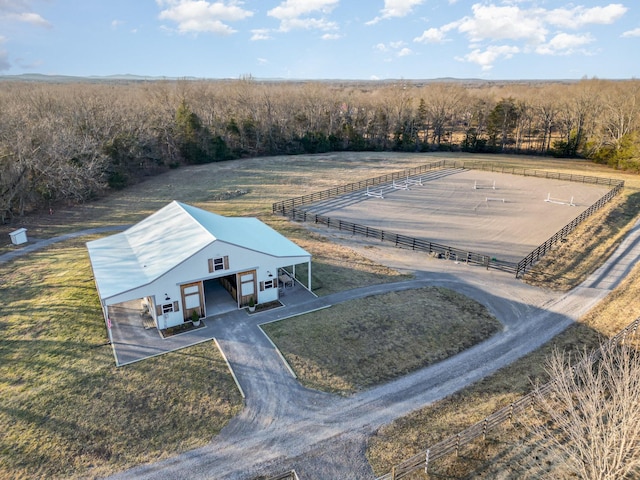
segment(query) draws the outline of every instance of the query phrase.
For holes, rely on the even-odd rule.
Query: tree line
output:
[[[207,163],[256,156],[347,151],[391,151],[424,152],[440,150],[497,153],[518,153],[586,158],[619,169],[640,171],[639,109],[640,81],[583,80],[575,82],[264,82],[248,77],[235,80],[202,81],[198,80],[64,83],[2,82],[0,90],[0,221],[4,222],[28,212],[64,202],[80,202],[135,183],[141,179],[183,165]]]

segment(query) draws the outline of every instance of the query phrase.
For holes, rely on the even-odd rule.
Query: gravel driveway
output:
[[[490,374],[541,346],[592,308],[620,282],[640,256],[640,227],[638,223],[609,261],[580,286],[567,293],[556,293],[529,286],[507,274],[430,258],[416,253],[362,241],[337,239],[352,242],[351,246],[382,263],[415,274],[415,280],[364,288],[324,297],[320,301],[334,304],[351,299],[392,290],[438,285],[456,290],[484,304],[506,326],[501,333],[456,356],[391,382],[346,398],[308,390],[300,386],[257,325],[250,323],[219,324],[217,338],[235,373],[246,396],[246,407],[208,446],[154,464],[144,465],[116,475],[111,479],[252,479],[261,475],[269,477],[294,468],[301,479],[370,479],[375,478],[364,455],[367,438],[379,427],[401,416],[445,397]]]

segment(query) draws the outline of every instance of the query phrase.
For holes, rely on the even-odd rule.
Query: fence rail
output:
[[[620,181],[620,183],[616,185],[598,200],[550,238],[540,245],[520,261],[517,265],[516,272],[516,277],[524,274],[527,268],[531,266],[553,248],[554,245],[562,241],[572,232],[585,220],[601,208],[613,198],[620,193],[624,185],[624,181]]]
[[[488,432],[506,422],[511,422],[516,414],[522,413],[533,404],[537,396],[543,396],[548,394],[556,380],[553,379],[507,406],[498,410],[479,422],[458,433],[447,438],[431,446],[424,451],[409,458],[394,466],[390,472],[376,479],[379,480],[398,480],[419,469],[427,470],[430,462],[454,453],[458,454],[460,447],[472,442],[481,437],[485,437]],[[638,317],[607,342],[603,347],[608,348],[624,344],[628,336],[636,336],[640,323],[640,317]],[[602,347],[595,350],[580,363],[576,364],[571,368],[575,370],[590,365],[599,359],[602,353]]]
[[[400,246],[427,253],[437,255],[443,258],[476,265],[480,265],[514,274],[517,272],[517,263],[504,261],[485,255],[452,247],[427,240],[403,235],[338,219],[312,213],[302,209],[293,208],[287,213],[292,220],[304,222],[311,222],[344,231],[349,233],[392,243],[396,246]]]
[[[322,191],[273,203],[272,208],[273,213],[288,216],[294,220],[305,222],[312,222],[367,237],[394,243],[396,245],[427,253],[440,255],[447,259],[451,259],[511,273],[518,277],[524,274],[527,268],[533,265],[558,243],[562,241],[583,221],[601,208],[622,190],[625,181],[614,179],[504,166],[481,162],[463,162],[447,160],[442,160],[424,165],[336,187]],[[311,213],[300,207],[338,196],[366,189],[371,186],[381,185],[439,169],[472,169],[502,173],[590,184],[610,186],[611,190],[559,231],[517,263],[502,261],[490,256],[436,243],[425,239],[410,237],[346,221]]]
[[[436,161],[428,164],[391,173],[372,178],[335,187],[325,190],[307,195],[292,198],[278,202],[272,203],[272,212],[287,216],[291,210],[297,207],[329,199],[330,198],[365,189],[370,186],[374,186],[392,182],[396,180],[404,179],[408,176],[414,176],[434,170],[444,168],[446,161]]]
[[[625,182],[615,179],[563,173],[532,169],[503,166],[485,162],[469,161],[455,161],[445,159],[420,166],[406,169],[376,177],[335,187],[325,190],[273,203],[272,208],[273,213],[277,213],[286,216],[291,209],[304,205],[328,199],[337,196],[365,189],[369,186],[374,186],[387,183],[428,172],[433,170],[449,168],[456,169],[470,169],[541,178],[561,180],[579,183],[585,183],[615,187],[616,186],[622,187]]]

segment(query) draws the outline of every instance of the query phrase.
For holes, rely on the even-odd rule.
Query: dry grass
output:
[[[595,331],[583,325],[576,325],[561,334],[548,344],[522,359],[475,384],[431,406],[421,409],[386,426],[379,430],[369,443],[368,457],[376,473],[381,474],[387,473],[393,465],[407,458],[424,451],[430,446],[476,423],[495,411],[508,405],[530,391],[535,382],[544,383],[547,379],[543,368],[546,357],[556,348],[570,350],[597,347],[600,336]],[[461,461],[453,456],[434,462],[434,471],[455,478],[465,478],[476,471],[489,456],[497,463],[504,448],[512,448],[517,439],[512,437],[512,430],[506,429],[503,437],[494,432],[490,435],[496,442],[492,450],[486,450],[481,440],[475,443],[480,444],[476,456],[482,459],[474,462]],[[422,474],[416,474],[413,478],[427,478]],[[508,469],[504,463],[504,469]]]
[[[348,394],[393,379],[451,356],[489,337],[501,328],[501,324],[480,304],[451,290],[436,287],[418,289],[373,296],[264,326],[265,330],[282,352],[303,384],[312,388],[343,394]]]
[[[202,345],[125,368],[116,369],[106,335],[84,245],[78,241],[72,241],[12,262],[11,268],[2,268],[0,275],[1,317],[0,364],[0,420],[3,426],[0,436],[0,478],[66,478],[99,476],[127,466],[168,456],[176,452],[204,445],[241,408],[242,400],[218,351],[211,344]]]

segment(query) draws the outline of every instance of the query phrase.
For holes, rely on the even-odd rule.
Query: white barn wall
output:
[[[179,301],[179,311],[170,313],[156,319],[158,328],[163,329],[184,323],[184,314],[181,295],[181,285],[230,275],[249,270],[256,270],[257,289],[256,294],[256,303],[263,303],[278,300],[278,288],[273,288],[260,291],[260,283],[277,278],[278,269],[305,262],[308,258],[296,257],[275,257],[223,242],[217,241],[180,264],[152,283],[109,298],[106,303],[110,305],[149,296],[154,298],[155,302],[151,309],[151,314],[156,317],[155,306]],[[229,269],[209,272],[208,259],[213,258],[218,258],[228,256],[229,262]],[[165,296],[169,296],[170,300],[165,302]],[[274,277],[269,277],[270,272]]]

